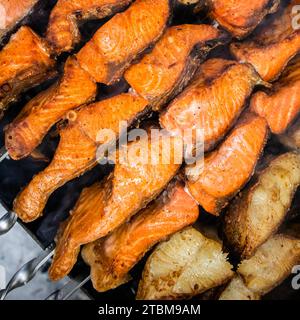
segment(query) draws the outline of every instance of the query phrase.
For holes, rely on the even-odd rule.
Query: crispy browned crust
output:
[[[246,258],[250,257],[256,252],[257,248],[265,242],[270,236],[276,232],[284,219],[289,209],[296,191],[300,183],[300,154],[291,152],[280,156],[274,159],[267,168],[263,170],[260,174],[256,183],[249,187],[239,195],[235,199],[230,206],[228,211],[224,218],[224,233],[227,247],[242,258]]]

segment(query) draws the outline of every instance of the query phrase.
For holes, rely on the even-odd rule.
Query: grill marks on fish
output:
[[[6,147],[11,157],[16,160],[22,159],[27,156],[39,145],[46,134],[53,125],[64,117],[67,112],[93,100],[94,100],[97,90],[96,84],[86,71],[80,67],[75,57],[69,57],[64,68],[64,73],[60,81],[53,85],[48,89],[40,93],[27,104],[16,119],[5,128],[5,141]]]
[[[169,151],[163,148],[164,139],[170,139],[167,135],[160,138],[148,140],[147,136],[138,141],[133,143],[128,146],[128,150],[122,148],[118,154],[118,159],[113,173],[104,181],[83,192],[58,242],[56,251],[52,265],[50,269],[50,278],[54,280],[58,280],[69,273],[76,261],[80,246],[89,243],[106,236],[127,221],[159,195],[175,175],[179,169],[180,165],[175,163],[174,159],[171,159],[170,164],[164,164],[165,155]],[[151,148],[158,148],[159,154],[155,158],[153,162],[143,157],[142,161],[136,158],[137,153],[144,155],[148,153],[149,158],[151,153]],[[179,138],[171,137],[171,151],[173,155],[180,142]],[[95,187],[97,190],[98,197],[89,197],[91,191],[92,193]],[[127,160],[127,155],[131,155]]]
[[[44,40],[43,40],[28,27],[21,27],[17,33],[12,36],[9,42],[0,52],[0,66],[1,70],[0,77],[0,119],[11,102],[16,101],[21,93],[35,86],[52,77],[57,73],[54,70],[55,62],[51,57],[51,50]]]
[[[179,93],[187,84],[193,76],[200,63],[205,57],[211,49],[225,42],[229,37],[212,26],[206,25],[187,25],[174,26],[168,29],[156,45],[151,53],[147,54],[140,62],[130,67],[125,74],[125,79],[136,92],[150,102],[153,109],[159,109],[166,103]]]
[[[231,46],[231,50],[233,54],[239,61],[251,63],[255,68],[264,81],[272,81],[276,79],[284,69],[288,63],[300,50],[300,29],[293,29],[293,20],[295,16],[293,9],[295,5],[300,5],[300,0],[293,0],[287,8],[283,9],[277,14],[273,18],[269,23],[265,23],[261,28],[258,28],[253,37],[243,42],[237,43],[233,43]]]
[[[251,101],[251,109],[266,119],[271,130],[275,134],[283,134],[294,120],[300,112],[300,56],[297,56],[287,67],[278,81],[274,83],[272,90],[265,92],[259,92],[254,95]]]
[[[171,13],[170,0],[137,0],[124,12],[116,15],[98,30],[94,36],[80,51],[77,55],[79,61],[82,67],[86,70],[99,82],[109,85],[119,80],[125,70],[138,55],[161,37],[167,25]]]
[[[295,193],[300,183],[300,156],[296,153],[290,152],[275,158],[265,170],[260,174],[256,183],[244,190],[242,194],[234,200],[225,216],[224,227],[224,232],[228,246],[243,258],[247,258],[252,256],[260,245],[262,245],[271,235],[275,233],[289,210]]]
[[[1,18],[0,31],[0,42],[6,34],[10,32],[21,20],[29,14],[34,7],[38,0],[0,0],[0,14]]]
[[[180,182],[171,183],[171,184],[165,192],[156,200],[129,222],[123,225],[109,236],[87,245],[82,249],[82,255],[86,263],[90,265],[93,285],[96,290],[102,292],[113,289],[130,280],[129,272],[133,267],[144,255],[152,247],[157,243],[174,233],[193,223],[197,220],[199,212],[198,207],[194,200],[185,192]]]
[[[229,0],[204,0],[209,9],[209,15],[219,23],[223,27],[229,31],[234,36],[240,39],[246,37],[250,33],[257,27],[267,14],[276,12],[279,6],[280,0],[255,0],[251,1]]]
[[[76,44],[80,43],[81,37],[78,27],[79,23],[84,20],[105,18],[123,9],[133,1],[131,0],[71,0],[73,1],[65,0],[59,0],[51,13],[51,14],[47,31],[47,39],[54,47],[57,53],[59,53],[72,50]]]
[[[253,68],[248,64],[240,64],[234,61],[219,59],[210,59],[201,66],[193,82],[171,103],[166,111],[161,115],[160,120],[161,126],[171,132],[178,132],[182,134],[184,130],[193,129],[193,147],[195,148],[197,130],[203,130],[205,151],[211,150],[227,133],[241,113],[255,85],[260,84],[261,80]]]
[[[233,130],[219,148],[206,156],[203,164],[188,168],[189,179],[187,185],[192,195],[205,210],[211,214],[218,215],[227,206],[229,202],[249,180],[253,173],[265,145],[267,139],[268,131],[266,121],[262,118],[250,113],[246,113],[239,121]],[[192,174],[196,172],[200,173],[195,176]]]
[[[67,182],[79,176],[93,167],[97,164],[96,154],[97,148],[101,143],[97,136],[101,129],[112,130],[115,134],[115,139],[118,139],[120,125],[120,121],[126,121],[130,124],[135,120],[138,114],[144,111],[147,106],[147,102],[142,98],[129,94],[124,94],[90,105],[78,111],[72,111],[74,120],[70,121],[70,125],[60,132],[60,142],[53,159],[50,165],[43,171],[36,175],[26,188],[19,194],[14,203],[14,210],[23,221],[28,222],[35,220],[42,215],[44,208],[49,197],[54,191]],[[114,141],[102,141],[108,143]]]

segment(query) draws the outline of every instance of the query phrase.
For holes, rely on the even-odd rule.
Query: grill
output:
[[[74,206],[82,189],[103,178],[111,172],[113,166],[103,166],[99,165],[81,177],[68,183],[54,193],[48,201],[43,217],[32,223],[24,225],[20,222],[26,232],[45,250],[54,240],[59,224],[67,217],[69,212]],[[33,176],[45,168],[49,163],[45,160],[35,160],[30,157],[20,161],[4,160],[0,166],[0,202],[6,208],[11,209],[13,200],[22,188],[29,183]],[[101,294],[92,289],[91,281],[84,285],[84,289],[91,298],[97,300],[133,300],[146,257],[131,272],[134,280],[114,290]],[[57,79],[53,79],[27,92],[22,97],[18,102],[11,106],[0,123],[0,145],[4,145],[3,128],[15,118],[25,104],[36,95],[50,86]],[[33,18],[26,18],[23,22],[31,27],[41,35],[45,32],[50,12],[56,1],[48,0],[38,4],[34,11]],[[291,278],[288,278],[285,282],[264,297],[264,299],[300,299],[299,293],[291,288]],[[193,14],[191,8],[183,7],[175,11],[172,24],[193,23],[206,22],[202,16]],[[51,131],[45,138],[39,149],[50,161],[53,156],[59,139],[56,133],[56,126]],[[101,96],[97,100],[104,99],[127,90],[129,85],[122,79],[118,84],[110,87],[100,85]],[[89,21],[80,27],[84,42],[88,41],[94,33],[107,19],[99,21]],[[89,269],[80,258],[70,275],[71,278],[82,278],[89,275]],[[278,154],[285,151],[284,147],[273,137],[267,147],[266,153]],[[210,57],[231,57],[228,48],[221,47],[211,52]],[[216,224],[218,220],[202,211],[200,217],[201,223]],[[68,55],[64,54],[57,59],[60,71]],[[291,211],[290,218],[294,218],[293,214],[299,207],[299,203],[295,200]]]

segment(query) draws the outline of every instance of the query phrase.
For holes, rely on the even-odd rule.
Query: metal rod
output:
[[[53,255],[54,253],[54,249],[55,245],[51,244],[50,246],[37,257],[33,259],[20,268],[11,279],[5,289],[0,291],[0,300],[4,300],[8,294],[8,293],[17,288],[21,287],[25,285],[34,278],[37,273],[47,262]]]
[[[46,300],[67,300],[77,291],[84,286],[87,282],[91,280],[91,276],[89,274],[89,276],[85,278],[81,281],[80,279],[76,280],[75,278],[73,281],[73,279],[68,282],[60,289],[54,292],[45,299]]]
[[[0,151],[0,162],[1,162],[8,157],[9,157],[9,154],[6,149],[5,146],[1,148]]]

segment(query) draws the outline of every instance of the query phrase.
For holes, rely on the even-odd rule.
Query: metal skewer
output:
[[[6,149],[5,146],[1,148],[0,151],[0,163],[5,159],[10,156],[9,155],[9,154]]]
[[[5,289],[0,291],[0,300],[4,300],[8,294],[8,293],[17,288],[21,287],[25,285],[34,278],[34,277],[37,273],[46,263],[53,255],[54,253],[54,249],[55,245],[51,244],[50,246],[37,257],[33,259],[27,263],[17,271],[13,277],[11,279]]]
[[[67,283],[60,289],[54,292],[45,299],[46,300],[67,300],[77,291],[84,286],[87,282],[91,280],[91,276],[89,274],[89,276],[85,278],[80,282],[80,280],[71,280]]]

